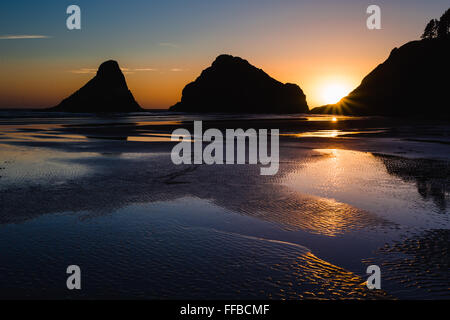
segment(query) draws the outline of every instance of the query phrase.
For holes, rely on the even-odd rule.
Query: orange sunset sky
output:
[[[69,31],[65,25],[67,2],[45,1],[37,3],[22,1],[0,4],[0,66],[2,75],[0,79],[0,108],[43,107],[54,106],[93,77],[100,63],[109,59],[117,60],[125,73],[128,85],[140,105],[145,108],[167,108],[179,101],[183,87],[198,76],[202,70],[210,65],[217,55],[226,53],[242,57],[280,81],[296,83],[304,90],[310,108],[332,102],[327,94],[330,87],[338,87],[347,93],[357,86],[365,75],[386,59],[393,48],[418,38],[429,19],[437,17],[448,7],[447,1],[376,1],[372,3],[354,0],[334,1],[229,1],[225,2],[205,1],[119,1],[78,1],[82,16],[82,29]],[[366,26],[367,8],[371,4],[379,4],[382,15],[382,30],[368,30]]]

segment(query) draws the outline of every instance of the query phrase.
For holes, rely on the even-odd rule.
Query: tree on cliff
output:
[[[441,16],[437,30],[437,37],[440,38],[444,38],[448,36],[450,32],[450,9],[446,9],[448,10]]]
[[[428,24],[426,26],[424,32],[421,37],[423,39],[432,39],[436,38],[443,39],[449,36],[450,34],[450,9],[447,9],[445,13],[441,16],[440,20],[434,19],[430,20]]]
[[[432,19],[427,25],[422,36],[420,37],[423,39],[429,39],[436,38],[437,34],[437,30],[439,25],[439,21],[436,19]]]

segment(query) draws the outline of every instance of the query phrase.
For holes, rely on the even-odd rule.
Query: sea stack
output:
[[[211,66],[204,70],[196,80],[186,85],[182,92],[181,102],[171,107],[169,111],[201,113],[272,113],[276,114],[297,113],[305,113],[309,111],[305,95],[298,85],[289,83],[284,84],[272,78],[262,70],[252,66],[247,60],[229,55],[219,55]]]
[[[320,113],[354,115],[376,115],[381,116],[404,117],[450,118],[450,105],[448,76],[450,72],[450,36],[443,39],[426,39],[419,41],[413,41],[392,50],[388,59],[378,66],[363,79],[360,85],[346,97],[336,104],[314,108],[311,113]]]
[[[80,89],[64,100],[57,106],[49,110],[53,111],[66,112],[95,113],[124,112],[138,112],[143,110],[135,100],[131,92],[128,88],[125,78],[117,62],[112,60],[101,63],[95,77],[88,82]]]

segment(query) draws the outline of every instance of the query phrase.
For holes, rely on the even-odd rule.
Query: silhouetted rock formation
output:
[[[367,115],[429,117],[441,117],[450,118],[450,107],[449,82],[448,78],[450,74],[450,38],[441,39],[428,39],[410,42],[397,49],[393,49],[388,59],[364,78],[360,86],[336,104],[315,108],[310,112],[319,113],[355,115]]]
[[[284,84],[272,78],[262,70],[253,66],[245,60],[229,55],[219,55],[209,68],[205,69],[195,81],[190,83],[183,89],[181,102],[171,107],[170,111],[187,112],[212,113],[304,113],[309,111],[304,92],[295,84]]]
[[[125,78],[117,62],[110,60],[101,64],[97,72],[96,76],[80,89],[70,96],[62,101],[58,106],[49,109],[53,111],[70,112],[85,112],[89,113],[108,112],[137,112],[142,110],[134,98],[127,86]]]

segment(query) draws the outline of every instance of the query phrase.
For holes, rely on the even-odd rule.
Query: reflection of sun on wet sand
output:
[[[440,176],[440,184],[443,188],[440,193],[440,199],[445,199],[445,186],[449,179],[445,171],[448,166],[446,162],[432,161],[434,168],[424,165],[431,160],[410,160],[389,156],[374,156],[373,154],[347,150],[327,149],[316,150],[326,156],[309,163],[287,176],[284,184],[303,193],[318,195],[327,198],[335,199],[373,213],[380,217],[398,223],[420,226],[425,225],[439,227],[442,222],[441,210],[446,211],[441,202],[429,203],[426,196],[419,197],[420,189],[412,184],[403,181],[414,180],[413,170],[417,179],[422,181],[436,179]],[[402,167],[405,175],[408,171],[410,176],[400,179]],[[438,193],[435,187],[434,193],[436,197]],[[439,182],[435,182],[436,187]]]
[[[371,134],[384,132],[383,130],[363,131],[352,131],[330,130],[318,130],[320,131],[310,132],[305,132],[293,134],[281,134],[284,136],[299,137],[297,138],[313,137],[332,138],[342,136],[353,135],[357,135],[365,133],[367,133]]]
[[[90,268],[84,279],[89,285],[76,297],[107,298],[138,298],[201,299],[207,297],[211,299],[265,299],[382,299],[393,298],[383,291],[370,292],[364,284],[364,279],[351,272],[320,259],[306,248],[300,245],[247,235],[253,227],[271,230],[271,226],[254,218],[234,214],[203,200],[184,198],[169,202],[157,202],[149,204],[135,204],[101,215],[80,221],[76,214],[65,214],[52,217],[45,216],[20,224],[13,228],[4,227],[0,236],[0,248],[3,253],[12,251],[6,239],[13,239],[19,235],[27,237],[27,243],[17,242],[14,250],[20,252],[35,242],[34,251],[21,256],[14,255],[8,256],[8,265],[0,265],[0,280],[11,278],[16,281],[15,287],[7,292],[0,290],[0,297],[20,296],[25,291],[28,297],[66,296],[71,294],[59,286],[54,276],[62,263],[57,259],[36,271],[32,264],[22,263],[29,260],[41,264],[60,256],[79,261]],[[64,235],[63,244],[54,244],[55,225]],[[32,282],[46,283],[45,288],[28,285]],[[34,281],[30,281],[28,274],[33,274]],[[230,228],[239,232],[229,232]],[[104,291],[105,287],[114,289]]]
[[[64,230],[64,242],[89,253],[86,262],[92,264],[108,261],[112,266],[120,251],[122,263],[113,271],[120,274],[136,264],[135,277],[123,285],[146,297],[156,296],[177,297],[177,293],[156,281],[148,284],[153,291],[140,290],[133,280],[138,281],[143,270],[152,270],[155,279],[163,279],[166,284],[176,279],[185,287],[174,287],[186,296],[201,297],[209,285],[196,285],[186,280],[193,272],[214,284],[229,279],[229,286],[224,286],[220,296],[288,298],[376,298],[363,286],[367,258],[371,258],[382,264],[390,260],[376,249],[429,229],[449,227],[448,208],[438,204],[448,197],[446,173],[441,179],[432,168],[446,168],[446,159],[436,162],[375,155],[370,152],[415,155],[425,152],[438,157],[446,154],[447,144],[432,145],[392,138],[390,128],[377,120],[367,131],[360,128],[361,121],[367,125],[367,119],[346,119],[313,121],[299,117],[272,119],[227,119],[211,117],[204,121],[205,127],[253,127],[279,128],[284,135],[280,138],[280,172],[272,177],[260,176],[258,166],[248,164],[228,166],[188,165],[174,166],[170,160],[170,133],[177,127],[193,128],[191,120],[160,117],[158,121],[132,116],[129,120],[85,119],[57,120],[54,124],[4,130],[0,146],[4,157],[18,162],[6,165],[0,184],[0,222],[5,240],[14,236],[8,226],[20,222],[20,235],[29,234],[33,240],[30,266],[36,255],[55,257],[59,249],[48,240],[60,238],[59,230]],[[396,297],[410,297],[396,285],[388,286],[387,292]],[[184,252],[204,258],[187,265]],[[49,266],[40,276],[49,278],[55,271]],[[406,281],[414,281],[413,270],[407,269]],[[33,233],[34,225],[45,229],[46,233]],[[440,278],[447,277],[445,270],[437,269]],[[419,289],[413,294],[426,297],[427,293]],[[439,284],[432,288],[445,297]],[[14,255],[4,244],[0,251]],[[75,248],[73,259],[84,255]],[[432,181],[422,181],[421,176],[433,177]],[[172,265],[171,273],[160,266]],[[439,197],[436,186],[444,186]],[[82,240],[72,232],[83,234]],[[387,269],[387,277],[394,275]],[[3,273],[11,275],[9,268]]]

